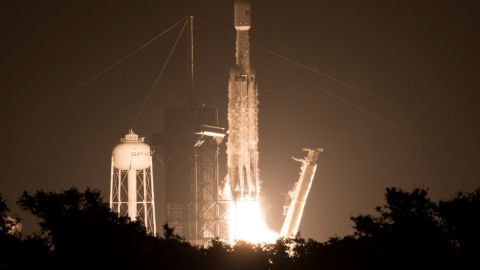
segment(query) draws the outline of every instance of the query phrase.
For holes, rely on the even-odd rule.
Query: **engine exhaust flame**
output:
[[[224,193],[228,200],[228,211],[227,213],[229,229],[229,242],[233,244],[238,241],[244,241],[252,243],[274,243],[279,236],[278,233],[268,228],[265,217],[265,214],[258,199],[245,196],[233,200],[232,194],[230,190],[228,182],[224,189]]]
[[[253,243],[274,243],[279,234],[268,228],[265,221],[265,217],[258,200],[252,200],[247,198],[243,198],[232,204],[231,212],[230,237],[234,241],[242,240]]]

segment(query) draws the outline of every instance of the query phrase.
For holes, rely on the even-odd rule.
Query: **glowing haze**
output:
[[[228,183],[225,187],[224,192],[229,203],[228,205],[227,216],[229,228],[229,242],[232,243],[241,240],[253,243],[273,243],[279,237],[278,233],[268,228],[265,217],[265,214],[261,206],[260,201],[256,198],[242,197],[235,200],[231,197],[230,186]]]
[[[250,200],[247,198],[243,198],[233,203],[232,203],[228,213],[230,222],[229,225],[231,241],[243,240],[248,242],[257,243],[273,243],[278,238],[278,234],[272,230],[270,230],[266,224],[265,215],[258,200]]]

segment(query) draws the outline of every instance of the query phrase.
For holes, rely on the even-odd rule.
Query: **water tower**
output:
[[[137,218],[142,220],[148,232],[156,234],[155,206],[152,167],[152,158],[150,146],[144,142],[145,137],[140,137],[131,130],[124,137],[120,139],[121,143],[116,146],[112,153],[110,193],[110,207],[120,215],[125,216],[129,216],[133,221]]]

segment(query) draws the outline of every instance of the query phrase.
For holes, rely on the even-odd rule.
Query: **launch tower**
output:
[[[224,129],[218,127],[218,109],[205,106],[182,106],[165,110],[165,122],[163,140],[160,147],[163,151],[156,153],[162,155],[166,171],[166,221],[170,227],[174,227],[176,233],[180,235],[193,244],[203,245],[216,238],[226,239],[228,234],[228,226],[226,220],[226,205],[221,193],[224,182],[220,177],[220,149],[225,133]]]
[[[314,149],[310,148],[304,148],[303,151],[307,152],[307,156],[303,159],[293,158],[302,164],[299,179],[295,184],[292,190],[288,193],[290,201],[284,208],[285,219],[281,229],[280,236],[288,238],[297,236],[298,231],[306,203],[315,175],[319,153],[323,152],[323,148],[318,148]]]
[[[221,193],[224,182],[220,177],[220,149],[225,133],[224,129],[219,127],[218,114],[218,109],[204,105],[197,105],[194,93],[194,68],[193,17],[189,17],[188,46],[189,50],[188,59],[189,72],[188,89],[189,93],[185,104],[165,110],[163,142],[160,147],[162,151],[158,153],[162,156],[165,165],[166,187],[166,221],[168,225],[174,227],[176,233],[182,236],[193,244],[202,245],[207,243],[215,238],[225,239],[228,234],[228,225],[226,221],[226,205]]]

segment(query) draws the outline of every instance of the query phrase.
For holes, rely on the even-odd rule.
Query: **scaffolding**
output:
[[[228,239],[227,212],[226,202],[223,197],[224,179],[220,176],[226,173],[222,171],[223,165],[221,156],[224,143],[225,129],[218,127],[218,109],[204,106],[196,106],[194,107],[181,107],[166,109],[165,114],[165,133],[162,141],[161,154],[165,160],[166,178],[166,221],[170,227],[174,227],[175,233],[181,236],[193,244],[203,245],[216,238]]]
[[[200,131],[195,133],[197,135],[197,139],[194,145],[194,187],[193,191],[194,195],[193,205],[193,215],[194,219],[192,223],[193,228],[193,242],[199,245],[203,245],[215,238],[228,239],[228,225],[226,221],[227,208],[222,194],[223,184],[220,180],[219,163],[219,159],[220,145],[223,141],[225,134],[224,129],[214,126],[202,125]]]

